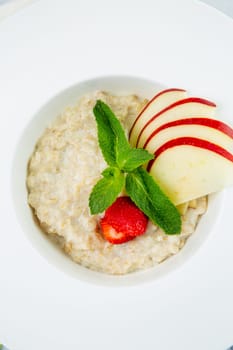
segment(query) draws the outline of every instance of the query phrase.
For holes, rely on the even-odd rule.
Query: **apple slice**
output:
[[[156,129],[162,125],[175,120],[187,118],[194,118],[198,117],[198,118],[202,117],[213,118],[216,107],[215,104],[207,100],[200,98],[194,97],[190,97],[176,102],[172,104],[158,113],[152,116],[144,125],[141,129],[137,138],[136,147],[143,148],[147,140],[154,131]]]
[[[186,211],[187,212],[189,205],[190,202],[184,202],[186,203],[182,203],[178,205],[177,204],[177,208],[179,212],[181,215],[185,215]]]
[[[164,124],[158,128],[154,130],[152,134],[148,138],[145,143],[144,148],[148,150],[150,153],[154,153],[157,149],[170,140],[180,137],[197,137],[209,141],[218,145],[224,148],[230,152],[233,152],[233,129],[226,124],[220,121],[215,119],[205,118],[187,118],[177,120]]]
[[[151,117],[152,116],[158,113],[165,108],[177,101],[183,99],[187,96],[187,92],[182,89],[172,88],[170,89],[164,90],[155,95],[146,105],[139,114],[135,120],[130,130],[129,136],[130,142],[133,147],[136,145],[138,135],[141,129],[147,122]]]
[[[155,159],[149,162],[147,169],[151,174],[162,189],[176,206],[199,197],[221,190],[225,187],[233,184],[233,155],[223,148],[205,140],[189,137],[183,137],[171,140],[166,143],[155,152]]]

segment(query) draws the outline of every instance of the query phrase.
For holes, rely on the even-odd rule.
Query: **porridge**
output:
[[[145,269],[160,263],[172,255],[176,254],[184,245],[187,239],[194,231],[200,217],[206,210],[208,197],[204,196],[182,205],[182,230],[180,235],[166,235],[160,228],[149,222],[145,233],[124,244],[112,244],[104,239],[99,224],[101,215],[90,215],[88,200],[93,187],[100,178],[102,171],[107,167],[98,144],[96,123],[93,114],[93,108],[97,100],[101,100],[110,106],[128,133],[137,115],[147,101],[133,95],[127,96],[114,96],[105,92],[97,91],[80,99],[76,106],[67,108],[45,131],[38,141],[29,162],[27,179],[28,195],[28,201],[43,231],[65,251],[75,262],[91,269],[111,274],[124,274],[141,269]]]

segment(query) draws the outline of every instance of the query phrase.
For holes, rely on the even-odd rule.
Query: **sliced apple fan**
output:
[[[148,163],[147,169],[154,178],[161,188],[176,205],[180,205],[181,212],[184,212],[188,202],[205,195],[222,190],[224,188],[233,184],[233,131],[232,127],[221,121],[213,118],[217,107],[214,103],[202,98],[192,97],[187,97],[187,92],[182,89],[168,89],[160,92],[151,99],[137,117],[130,131],[129,138],[131,145],[139,148],[143,148],[154,154],[154,159]]]

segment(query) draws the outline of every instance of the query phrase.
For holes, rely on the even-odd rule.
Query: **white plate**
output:
[[[18,223],[13,206],[11,194],[11,174],[13,157],[19,137],[33,115],[54,95],[65,88],[86,79],[110,74],[139,76],[151,79],[167,86],[185,87],[191,93],[214,100],[219,106],[219,114],[226,120],[232,120],[233,104],[232,100],[233,20],[196,1],[179,0],[175,1],[153,1],[147,0],[139,2],[128,0],[109,1],[41,0],[4,21],[0,26],[0,53],[1,138],[1,208],[0,301],[0,340],[13,350],[90,349],[139,349],[143,348],[165,350],[173,348],[181,350],[212,349],[225,349],[232,344],[233,305],[232,301],[233,287],[232,275],[233,271],[231,212],[232,189],[226,192],[223,216],[216,229],[198,252],[178,270],[152,283],[125,287],[109,287],[91,284],[71,278],[51,265],[34,249]]]

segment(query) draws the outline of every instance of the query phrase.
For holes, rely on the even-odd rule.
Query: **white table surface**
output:
[[[229,16],[233,17],[233,0],[204,0],[202,1],[218,9],[223,12]]]
[[[24,7],[29,5],[35,1],[39,1],[37,0],[0,0],[0,21],[4,19],[6,17],[14,13]],[[221,11],[227,15],[233,18],[233,0],[203,0],[202,2],[212,6]],[[7,348],[2,348],[5,349]]]
[[[33,2],[38,0],[0,0],[0,20],[9,15],[13,13],[23,7],[28,5]],[[212,6],[233,18],[233,0],[202,0],[202,2]]]

